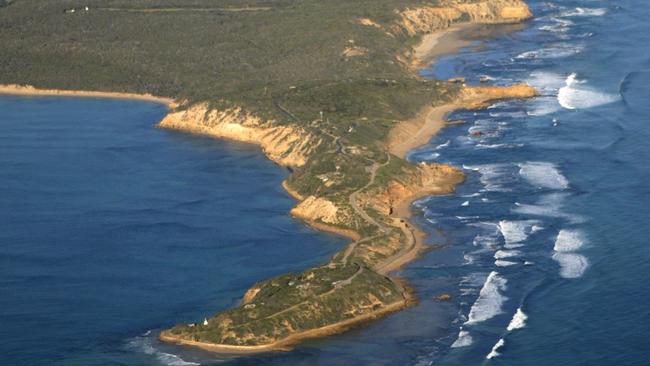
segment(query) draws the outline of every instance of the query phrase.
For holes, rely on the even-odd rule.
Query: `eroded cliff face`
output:
[[[290,211],[292,215],[299,218],[311,221],[321,221],[328,224],[337,224],[340,222],[339,213],[339,208],[332,202],[324,198],[309,196]]]
[[[390,181],[386,186],[375,188],[364,195],[364,199],[370,207],[385,215],[395,215],[398,205],[406,202],[410,203],[411,199],[425,195],[440,194],[447,194],[452,192],[456,186],[464,180],[464,175],[461,170],[451,166],[436,163],[428,164],[423,163],[418,165],[413,171],[395,179]]]
[[[489,103],[497,100],[514,99],[523,99],[538,96],[538,93],[536,89],[526,84],[515,84],[517,85],[505,86],[463,86],[460,91],[456,100],[459,106],[470,109],[478,109],[488,107]]]
[[[487,0],[471,2],[452,0],[441,1],[440,7],[426,6],[406,9],[400,13],[400,19],[392,28],[393,33],[401,33],[410,36],[429,33],[446,28],[456,23],[467,22],[486,24],[497,23],[516,23],[531,18],[532,13],[526,4],[520,0]]]
[[[159,127],[168,128],[255,144],[259,145],[270,159],[282,166],[299,167],[305,164],[309,156],[321,142],[320,138],[300,127],[295,125],[279,125],[271,121],[265,121],[238,108],[226,110],[210,109],[206,102],[192,106],[186,110],[170,113],[159,123]]]

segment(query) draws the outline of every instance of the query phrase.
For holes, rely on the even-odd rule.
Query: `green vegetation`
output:
[[[196,341],[220,344],[241,345],[252,345],[270,342],[290,335],[292,330],[313,329],[340,322],[352,318],[370,310],[375,310],[385,304],[403,301],[402,289],[386,277],[380,276],[369,269],[356,264],[348,265],[333,265],[311,269],[299,274],[288,274],[258,284],[253,288],[261,288],[260,292],[249,302],[238,308],[229,310],[209,319],[207,325],[201,324],[179,325],[167,331],[172,335]]]
[[[290,335],[404,305],[407,293],[400,285],[376,271],[382,263],[401,252],[409,241],[408,230],[386,214],[386,208],[371,202],[373,197],[384,197],[388,184],[419,185],[426,171],[386,152],[386,141],[390,130],[399,122],[413,117],[427,104],[452,100],[460,87],[444,81],[421,81],[407,68],[409,47],[419,40],[395,29],[401,11],[409,7],[439,5],[437,0],[16,0],[0,0],[0,84],[28,84],[41,88],[142,93],[171,97],[184,102],[180,109],[206,101],[214,109],[240,107],[275,126],[291,125],[315,137],[319,144],[305,165],[294,170],[287,183],[301,195],[321,198],[336,206],[337,223],[314,219],[315,223],[355,232],[361,238],[325,265],[296,274],[288,274],[254,285],[260,291],[247,303],[209,318],[208,324],[179,325],[164,333],[180,339],[232,345],[265,345]]]

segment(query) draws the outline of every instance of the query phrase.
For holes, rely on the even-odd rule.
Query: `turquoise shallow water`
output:
[[[444,249],[432,251],[401,272],[416,288],[422,301],[419,305],[339,336],[307,342],[291,352],[228,358],[156,343],[155,330],[182,321],[192,321],[235,304],[248,286],[257,280],[325,261],[345,241],[312,231],[286,215],[293,202],[279,187],[287,172],[266,160],[257,148],[151,128],[166,112],[161,106],[139,102],[50,98],[0,97],[0,310],[0,356],[2,365],[184,365],[193,363],[235,365],[612,365],[647,365],[646,326],[650,322],[648,274],[648,192],[650,68],[648,10],[640,0],[609,1],[566,1],[530,1],[537,18],[522,27],[504,28],[482,48],[471,47],[445,59],[422,74],[443,77],[465,75],[471,84],[488,75],[496,85],[527,81],[542,90],[544,96],[535,100],[498,103],[483,112],[458,111],[451,117],[465,120],[463,125],[448,128],[410,156],[412,160],[447,162],[464,168],[469,178],[455,195],[425,199],[415,205],[418,223],[432,234],[430,241],[447,245]],[[444,292],[452,293],[452,302],[436,302],[432,296]]]

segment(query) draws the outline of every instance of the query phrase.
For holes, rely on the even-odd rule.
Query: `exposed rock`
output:
[[[457,99],[459,104],[469,109],[478,109],[487,107],[489,103],[497,100],[508,99],[519,99],[535,97],[539,94],[536,89],[526,84],[516,84],[518,85],[506,86],[464,86],[461,90]]]
[[[307,220],[314,221],[319,220],[325,223],[332,224],[336,224],[340,222],[338,215],[339,208],[332,202],[326,199],[313,196],[309,196],[290,211],[292,215]]]
[[[298,125],[278,125],[270,121],[264,121],[254,115],[244,112],[240,107],[227,110],[210,109],[207,103],[199,103],[186,110],[170,113],[159,123],[159,127],[168,128],[255,144],[260,145],[269,158],[280,165],[298,167],[305,164],[311,152],[320,144],[321,140]]]
[[[434,31],[446,28],[456,23],[467,22],[486,24],[495,23],[515,23],[532,17],[532,13],[526,4],[520,0],[487,0],[470,3],[462,3],[456,0],[445,0],[438,7],[428,6],[407,9],[400,13],[400,21],[392,27],[395,33],[403,33],[409,36],[430,33]]]

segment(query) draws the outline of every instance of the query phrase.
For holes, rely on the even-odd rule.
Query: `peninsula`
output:
[[[159,127],[258,144],[268,158],[292,171],[283,186],[299,202],[290,213],[317,229],[350,237],[350,244],[321,266],[255,283],[244,295],[240,307],[206,315],[205,321],[177,325],[159,334],[162,341],[195,346],[218,352],[254,352],[285,349],[306,338],[332,334],[407,306],[415,300],[407,285],[389,274],[418,256],[424,248],[424,234],[409,222],[410,202],[426,195],[451,193],[464,178],[462,171],[442,164],[413,164],[406,160],[407,151],[424,143],[444,125],[445,114],[460,108],[482,108],[494,100],[534,97],[537,91],[527,85],[497,86],[466,86],[461,82],[421,79],[415,71],[438,54],[459,46],[444,39],[443,32],[477,24],[518,23],[533,16],[522,0],[330,0],[254,0],[246,1],[222,0],[116,0],[67,1],[0,0],[0,92],[15,94],[46,94],[129,97],[146,93],[141,98],[163,102],[172,108]]]

